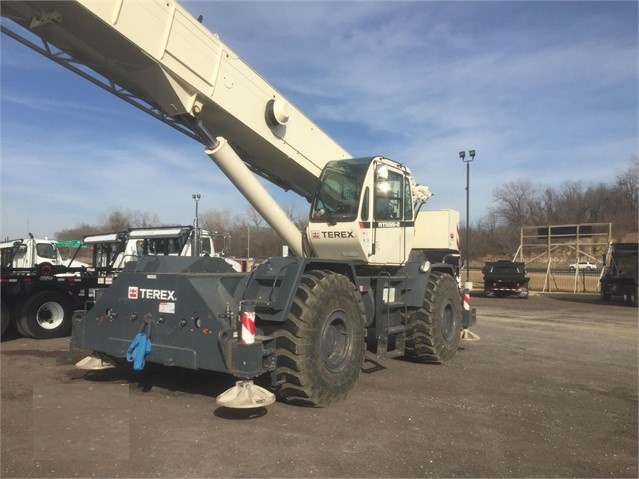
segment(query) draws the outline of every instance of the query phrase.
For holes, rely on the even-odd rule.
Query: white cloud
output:
[[[476,148],[478,155],[471,167],[472,212],[475,217],[486,211],[494,188],[506,181],[528,177],[550,184],[569,179],[609,181],[637,150],[637,4],[627,2],[188,2],[184,5],[195,16],[204,14],[204,24],[343,146],[357,156],[382,154],[408,164],[418,180],[436,192],[431,207],[465,209],[465,167],[456,155],[460,149]],[[201,208],[245,209],[247,204],[204,154],[200,145],[4,37],[2,44],[2,235],[12,228],[22,228],[25,218],[47,224],[48,234],[83,221],[90,222],[113,206],[156,212],[164,222],[188,222],[192,214],[192,193],[202,193]],[[292,197],[269,187],[284,203]]]

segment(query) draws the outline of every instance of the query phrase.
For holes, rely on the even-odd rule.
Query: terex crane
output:
[[[205,151],[291,249],[292,256],[268,258],[248,273],[235,273],[221,258],[146,258],[127,267],[91,310],[74,320],[72,346],[93,350],[100,359],[129,360],[140,370],[146,361],[187,368],[228,372],[239,378],[235,387],[218,397],[218,404],[234,407],[253,407],[273,402],[275,395],[251,381],[264,374],[279,399],[299,405],[324,406],[346,397],[358,380],[368,342],[380,358],[404,356],[414,361],[444,363],[455,356],[463,329],[475,322],[474,310],[462,312],[462,299],[450,264],[429,262],[422,235],[428,224],[419,210],[430,194],[426,187],[417,185],[407,166],[382,156],[353,158],[175,1],[13,1],[0,3],[1,14],[22,28],[11,29],[4,20],[1,31],[204,144]],[[308,226],[302,234],[261,185],[254,173],[285,189],[295,191],[311,203]]]

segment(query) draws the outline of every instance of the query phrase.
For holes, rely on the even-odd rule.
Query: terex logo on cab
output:
[[[175,294],[175,290],[164,290],[141,288],[129,286],[128,291],[128,299],[156,299],[166,301],[176,301]]]
[[[323,238],[354,238],[354,236],[353,231],[322,231],[321,233]]]

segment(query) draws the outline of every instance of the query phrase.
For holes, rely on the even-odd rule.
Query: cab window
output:
[[[388,171],[385,178],[379,178],[376,180],[375,203],[375,220],[403,219],[403,176],[393,171]]]

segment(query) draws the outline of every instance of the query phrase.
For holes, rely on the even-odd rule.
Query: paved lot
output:
[[[125,371],[82,372],[73,369],[68,339],[38,341],[14,337],[1,343],[1,476],[11,477],[637,477],[638,310],[617,304],[604,304],[593,296],[543,295],[526,300],[473,298],[479,323],[474,330],[482,340],[464,343],[453,362],[443,366],[418,365],[398,360],[377,361],[370,353],[359,383],[348,401],[325,409],[300,408],[278,403],[248,415],[245,411],[236,413],[217,407],[213,398],[233,384],[232,378],[218,374],[151,367],[140,377]]]

